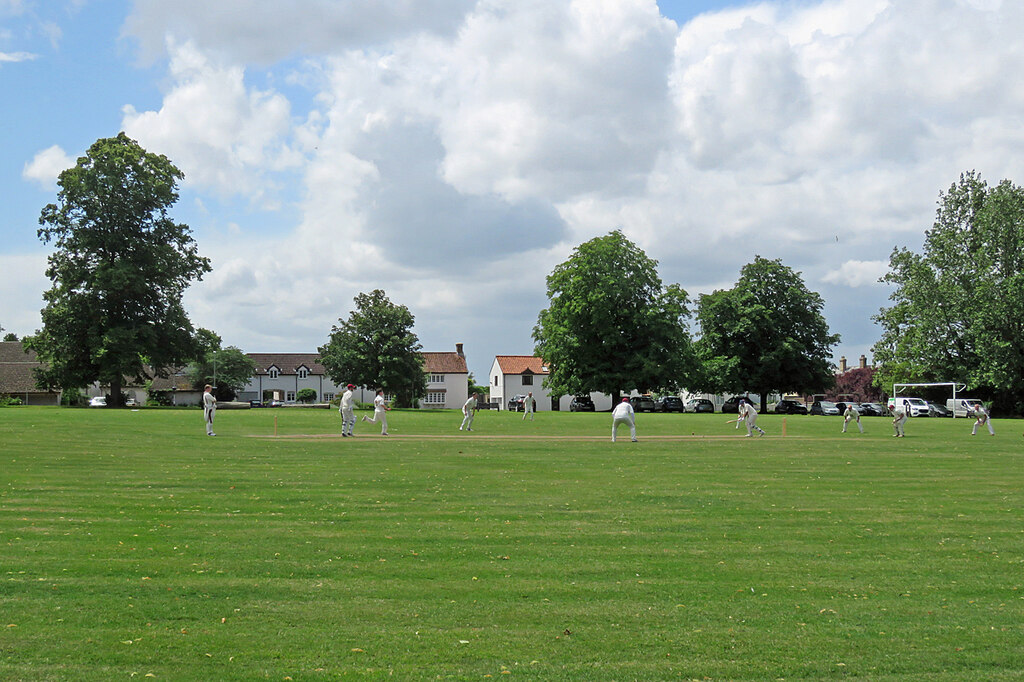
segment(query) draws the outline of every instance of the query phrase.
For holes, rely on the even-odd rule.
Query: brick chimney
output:
[[[868,368],[867,367],[867,362],[866,355],[862,354],[859,359],[859,368],[864,369]]]
[[[463,347],[463,343],[456,343],[455,346],[457,355],[464,358],[465,357]]]
[[[847,369],[847,360],[845,356],[841,356],[839,364],[839,373],[846,373]]]

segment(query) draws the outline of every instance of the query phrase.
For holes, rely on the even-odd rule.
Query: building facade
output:
[[[489,375],[490,395],[490,404],[502,410],[507,409],[510,398],[532,392],[536,402],[536,410],[541,411],[568,411],[572,396],[562,396],[558,399],[553,398],[543,384],[550,371],[539,357],[523,355],[497,355],[493,361]],[[590,395],[597,411],[606,411],[611,409],[611,396],[593,391]]]
[[[247,401],[259,400],[264,401],[276,400],[285,403],[294,403],[301,389],[313,389],[317,402],[330,402],[344,392],[346,383],[336,384],[326,373],[326,368],[320,363],[318,353],[247,353],[256,365],[256,371],[249,383],[238,393],[238,400]],[[455,352],[421,352],[424,362],[423,369],[427,376],[427,394],[419,403],[421,408],[459,409],[468,397],[468,371],[462,344],[457,342]],[[375,387],[360,387],[355,390],[355,401],[367,403],[372,402],[375,395]]]

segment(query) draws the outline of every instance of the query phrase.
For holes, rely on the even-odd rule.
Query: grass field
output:
[[[609,441],[610,415],[541,413],[532,424],[512,414],[480,412],[472,435],[457,430],[461,414],[393,410],[387,440],[372,426],[358,423],[356,439],[339,439],[340,416],[327,410],[220,411],[216,438],[205,437],[199,410],[111,410],[11,408],[0,412],[0,680],[228,679],[313,680],[339,679],[728,680],[732,679],[1009,680],[1024,677],[1024,422],[995,421],[997,436],[970,436],[970,420],[910,419],[906,439],[894,440],[888,418],[864,418],[867,434],[840,434],[841,418],[797,416],[781,417],[762,415],[765,438],[741,438],[724,415],[639,415],[639,443]]]

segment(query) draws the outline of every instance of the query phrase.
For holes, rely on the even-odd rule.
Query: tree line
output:
[[[822,296],[807,287],[800,274],[780,261],[757,257],[742,268],[733,287],[692,298],[677,284],[663,284],[655,261],[617,230],[581,244],[546,277],[548,306],[540,312],[533,333],[535,352],[551,369],[546,386],[553,395],[687,389],[715,393],[755,392],[762,396],[762,410],[770,393],[823,393],[835,380],[831,349],[840,341],[824,320]],[[165,156],[151,154],[121,132],[117,137],[97,140],[73,167],[59,174],[57,200],[42,209],[38,238],[55,246],[45,270],[52,286],[44,294],[42,329],[22,340],[44,365],[35,378],[41,389],[69,389],[97,382],[109,386],[116,405],[126,378],[143,382],[186,365],[193,383],[218,383],[227,394],[239,390],[253,374],[253,362],[235,347],[223,348],[216,333],[193,327],[181,303],[185,289],[211,271],[211,262],[200,254],[189,227],[170,218],[182,173]],[[880,280],[893,286],[892,303],[873,318],[883,331],[874,351],[877,387],[912,381],[960,381],[994,402],[998,411],[1020,413],[1024,405],[1024,189],[1006,180],[991,188],[972,170],[944,192],[921,254],[900,247],[891,253],[889,272]],[[334,382],[379,386],[409,405],[426,393],[412,313],[378,290],[355,297],[356,309],[332,328],[327,343],[317,350]]]

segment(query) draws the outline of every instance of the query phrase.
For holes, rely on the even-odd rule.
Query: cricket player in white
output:
[[[463,405],[462,410],[464,418],[459,428],[461,430],[472,431],[472,424],[477,408],[477,394],[473,393]]]
[[[527,395],[524,399],[524,409],[523,420],[526,420],[528,414],[532,422],[534,420],[535,408],[535,399],[530,391]]]
[[[862,435],[864,432],[859,411],[854,408],[852,404],[847,404],[844,414],[844,421],[842,431],[842,433],[846,433],[848,424],[851,420],[855,420],[858,428]]]
[[[355,422],[354,405],[353,384],[348,384],[346,389],[341,398],[339,411],[343,420],[343,427],[342,436],[347,437],[354,436],[353,430]]]
[[[761,428],[756,425],[757,413],[752,404],[745,399],[741,399],[738,408],[738,420],[743,420],[748,432],[746,437],[751,437],[754,430],[758,431],[760,436],[764,436],[765,432]]]
[[[212,388],[209,384],[204,387],[203,401],[204,419],[206,426],[206,431],[208,436],[216,436],[212,427],[216,410],[216,400],[212,393]]]
[[[898,408],[894,403],[888,406],[893,417],[894,437],[905,437],[904,426],[907,420],[907,416],[905,412],[902,408]]]
[[[976,421],[973,427],[971,435],[976,435],[978,427],[982,425],[987,426],[990,435],[994,436],[994,429],[991,423],[990,418],[986,410],[980,403],[977,403],[972,406],[973,415],[976,417]]]
[[[621,424],[628,424],[630,428],[631,442],[637,442],[634,410],[627,397],[623,397],[621,402],[615,407],[612,413],[613,420],[612,429],[612,442],[616,442],[617,430]]]
[[[374,415],[372,419],[368,419],[364,415],[362,418],[363,421],[371,423],[381,423],[382,427],[381,435],[385,436],[389,435],[387,429],[388,427],[386,414],[391,408],[387,405],[383,395],[383,389],[379,389],[374,400]]]

